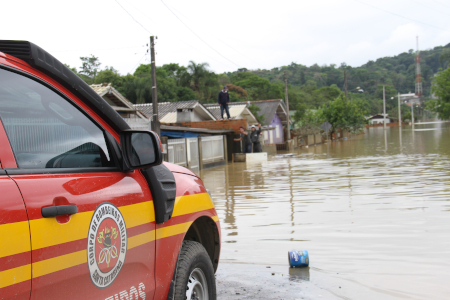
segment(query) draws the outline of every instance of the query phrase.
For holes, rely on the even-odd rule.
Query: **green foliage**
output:
[[[300,130],[305,131],[320,131],[321,129],[320,127],[325,120],[323,115],[323,111],[321,109],[317,110],[307,110],[302,117],[296,124]]]
[[[301,122],[304,118],[307,111],[307,105],[304,103],[298,103],[296,107],[296,109],[293,117],[293,121],[297,124]]]
[[[103,70],[99,71],[97,75],[94,80],[93,80],[95,84],[107,83],[111,83],[113,86],[118,87],[123,85],[123,79],[120,75],[117,70],[116,70],[112,67],[107,67]]]
[[[450,119],[450,67],[441,72],[436,76],[435,75],[433,84],[432,91],[437,98],[432,100],[428,101],[427,108],[437,113],[439,118],[445,120]]]
[[[364,118],[365,113],[363,109],[359,103],[353,103],[347,100],[344,95],[341,94],[338,98],[330,102],[322,107],[322,112],[324,120],[328,121],[332,126],[332,131],[340,129],[352,132],[356,132],[362,129],[366,123]]]
[[[264,122],[265,120],[263,119],[265,119],[264,115],[261,115],[258,113],[261,109],[253,103],[249,106],[248,107],[249,109],[256,118],[261,124],[265,124]]]
[[[79,73],[85,81],[90,79],[92,81],[91,83],[95,81],[95,78],[97,74],[101,64],[98,58],[91,54],[91,56],[89,57],[80,57],[81,62],[82,60],[82,65],[80,69]]]
[[[448,66],[450,62],[450,49],[446,48],[443,48],[439,57],[439,61],[443,68],[446,69]]]
[[[252,100],[279,99],[282,99],[284,95],[284,85],[281,83],[270,83],[270,81],[250,72],[238,72],[231,76],[231,80],[232,84],[240,87],[246,90],[248,97]]]

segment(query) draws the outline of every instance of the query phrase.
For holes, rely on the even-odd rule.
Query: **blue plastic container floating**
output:
[[[300,250],[300,251],[295,250],[293,251],[289,251],[288,254],[290,267],[305,267],[309,266],[309,256],[308,251],[304,250]]]

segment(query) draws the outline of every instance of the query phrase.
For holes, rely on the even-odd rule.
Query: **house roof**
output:
[[[366,118],[367,120],[376,119],[384,119],[384,115],[382,114],[376,114],[378,115],[374,115]],[[396,119],[398,118],[388,116],[388,114],[386,114],[386,119],[398,120]]]
[[[248,124],[254,124],[258,123],[258,121],[251,111],[248,108],[248,104],[245,102],[230,102],[229,105],[229,109],[230,117],[233,118],[237,118],[246,119]],[[217,104],[205,104],[204,106],[213,114],[216,119],[222,119],[220,106]]]
[[[161,124],[160,129],[166,131],[171,131],[192,132],[198,133],[213,134],[227,134],[234,133],[234,131],[232,130],[226,130],[210,129],[204,128],[186,127],[176,126]]]
[[[270,100],[266,100],[248,101],[253,104],[254,104],[261,109],[257,114],[264,115],[264,122],[269,124],[272,120],[275,114],[277,114],[280,118],[283,123],[286,123],[288,119],[287,117],[287,113],[285,105],[283,100],[281,99],[272,99]]]
[[[101,84],[93,84],[89,86],[100,96],[110,104],[115,111],[120,111],[133,112],[143,119],[148,119],[144,115],[135,108],[132,103],[128,100],[119,92],[113,87],[111,83],[105,83]]]
[[[177,109],[193,109],[206,120],[217,120],[199,101],[195,100],[189,100],[191,101],[168,102],[164,102],[158,103],[158,113],[160,122],[169,123],[177,123]],[[135,104],[134,107],[145,114],[149,118],[151,119],[153,114],[153,107],[152,103],[146,103],[144,104]]]

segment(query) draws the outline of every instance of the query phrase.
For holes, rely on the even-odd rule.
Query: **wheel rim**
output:
[[[208,287],[207,283],[206,278],[203,272],[200,268],[197,268],[193,270],[189,276],[187,285],[186,290],[186,299],[189,300],[207,300],[209,299],[208,292]]]

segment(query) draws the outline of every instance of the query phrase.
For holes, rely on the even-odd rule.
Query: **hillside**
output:
[[[405,52],[393,57],[386,57],[380,58],[375,61],[371,61],[359,67],[355,67],[347,66],[344,62],[340,66],[332,65],[326,65],[320,66],[316,64],[309,67],[295,63],[270,70],[252,70],[251,72],[263,78],[269,79],[272,82],[278,82],[282,80],[285,71],[287,71],[290,84],[294,86],[315,85],[319,88],[325,86],[330,86],[334,84],[341,89],[343,89],[344,83],[344,69],[347,73],[348,91],[360,87],[370,94],[374,94],[378,85],[383,84],[392,86],[401,93],[415,92],[415,60],[416,52],[411,49],[409,52]],[[442,66],[439,58],[444,49],[450,49],[450,43],[445,46],[440,46],[427,50],[420,51],[424,96],[430,96],[431,78]]]

